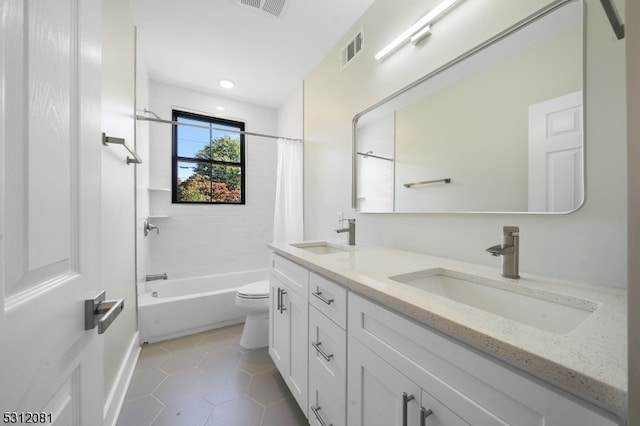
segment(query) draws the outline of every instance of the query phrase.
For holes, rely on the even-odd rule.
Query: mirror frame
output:
[[[497,214],[560,215],[570,214],[579,210],[585,205],[587,197],[586,164],[586,157],[585,153],[586,143],[585,109],[586,89],[585,85],[586,79],[586,34],[585,7],[584,0],[557,0],[514,24],[503,31],[481,43],[430,72],[401,89],[355,115],[352,121],[352,208],[354,212],[374,214],[404,213],[413,214]],[[362,116],[392,101],[428,80],[444,72],[474,55],[504,39],[526,26],[570,3],[576,3],[580,5],[582,71],[581,75],[583,108],[581,114],[583,135],[582,136],[582,152],[581,156],[582,170],[583,194],[581,202],[575,209],[564,212],[523,211],[449,211],[445,210],[423,211],[395,211],[395,203],[392,211],[360,211],[357,206],[358,190],[358,157],[357,140],[356,135],[358,122]]]

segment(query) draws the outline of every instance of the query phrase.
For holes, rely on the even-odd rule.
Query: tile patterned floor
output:
[[[296,403],[270,357],[267,348],[246,351],[238,345],[243,324],[143,346],[118,422],[117,426],[167,425],[176,426],[308,426],[308,422]]]

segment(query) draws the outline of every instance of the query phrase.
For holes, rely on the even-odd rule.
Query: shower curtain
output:
[[[291,241],[301,241],[303,237],[303,146],[300,141],[277,139],[277,177],[275,205],[273,242]]]

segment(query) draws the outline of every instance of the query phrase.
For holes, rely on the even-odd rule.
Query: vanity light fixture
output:
[[[234,88],[235,84],[232,81],[228,80],[221,80],[220,83],[221,86],[226,89],[230,89]]]
[[[399,36],[388,45],[377,53],[374,57],[378,60],[381,60],[408,40],[411,39],[412,43],[416,44],[421,40],[431,34],[429,24],[436,19],[460,0],[445,0],[437,6]]]

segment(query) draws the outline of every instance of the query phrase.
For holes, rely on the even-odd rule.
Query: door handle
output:
[[[85,330],[89,330],[98,326],[98,334],[103,334],[115,319],[121,313],[124,308],[124,299],[110,300],[105,300],[106,296],[106,292],[103,289],[94,299],[85,299]]]

